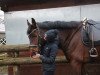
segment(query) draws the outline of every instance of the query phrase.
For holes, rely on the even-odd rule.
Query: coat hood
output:
[[[48,42],[52,42],[57,40],[58,36],[58,30],[56,29],[50,29],[52,30],[47,30],[49,31],[45,32],[46,38],[47,43]]]

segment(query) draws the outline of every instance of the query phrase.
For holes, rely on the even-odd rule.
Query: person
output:
[[[56,68],[55,64],[55,60],[58,50],[59,39],[58,38],[58,30],[56,29],[50,29],[52,30],[47,30],[49,31],[45,32],[44,37],[45,43],[41,49],[40,52],[41,50],[40,54],[36,53],[37,54],[32,57],[35,58],[40,58],[41,61],[42,59],[42,65],[43,75],[54,75],[55,70]]]

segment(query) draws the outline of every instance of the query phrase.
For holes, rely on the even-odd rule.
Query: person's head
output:
[[[56,29],[50,29],[52,30],[47,30],[49,31],[45,32],[44,36],[44,40],[50,42],[55,41],[57,38],[58,34],[58,30]]]

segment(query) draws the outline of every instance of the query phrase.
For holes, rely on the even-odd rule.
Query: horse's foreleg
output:
[[[81,75],[89,75],[88,71],[84,63],[83,62],[81,69]]]
[[[78,75],[82,75],[82,63],[77,61],[78,60],[72,59],[70,62],[73,72],[76,72],[73,74]]]
[[[70,61],[70,58],[68,54],[70,54],[66,51],[68,50],[63,50],[65,49],[62,50],[68,62]]]

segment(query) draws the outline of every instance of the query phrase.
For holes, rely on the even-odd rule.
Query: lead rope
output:
[[[96,48],[94,46],[94,37],[93,32],[93,28],[91,26],[92,30],[92,40],[91,44],[92,42],[92,47],[89,52],[90,53],[90,57],[98,57],[98,53]]]

